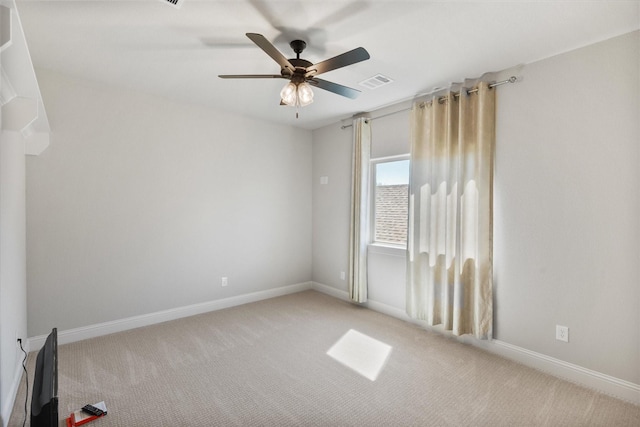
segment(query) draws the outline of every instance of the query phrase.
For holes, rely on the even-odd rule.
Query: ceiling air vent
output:
[[[393,80],[381,74],[378,74],[359,83],[359,84],[369,89],[376,89],[382,86],[389,84],[393,82]]]
[[[184,0],[159,0],[162,1],[164,3],[168,4],[178,9],[181,7],[184,2]]]

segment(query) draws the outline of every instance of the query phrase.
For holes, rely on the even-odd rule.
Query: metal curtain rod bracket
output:
[[[511,77],[505,80],[489,84],[488,87],[492,88],[506,84],[512,83],[516,83],[519,79],[515,76],[511,76]],[[374,118],[369,118],[368,120],[372,121],[378,118],[380,118],[406,111],[411,110],[411,108],[401,110]],[[476,88],[466,91],[467,94],[475,93],[479,90]],[[438,102],[443,102],[448,98],[445,96],[438,98]],[[340,129],[344,129],[354,126],[351,124],[347,125],[342,125]],[[425,108],[426,103],[419,104],[420,108]],[[459,96],[459,93],[454,93],[453,96]]]
[[[514,83],[517,81],[517,77],[513,76],[512,75],[509,79],[498,82],[492,83],[488,85],[489,88],[493,88],[501,85],[510,83]],[[477,92],[479,90],[476,88],[468,91],[467,90],[467,94],[469,94]],[[456,95],[459,96],[459,94]]]
[[[513,83],[517,82],[517,76],[511,76],[510,78],[505,80],[489,84],[488,86],[490,89],[504,84]],[[448,95],[437,98],[438,103],[443,103],[448,99]],[[478,92],[478,88],[474,88],[476,89],[471,89],[466,91],[467,95]],[[424,108],[431,101],[425,102],[420,104],[420,108]],[[455,97],[459,97],[461,92],[455,92],[451,94]]]

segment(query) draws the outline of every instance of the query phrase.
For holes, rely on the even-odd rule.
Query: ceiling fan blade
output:
[[[275,29],[279,29],[282,25],[281,21],[277,16],[266,3],[264,0],[247,0],[251,5],[267,22],[271,27]]]
[[[281,75],[269,74],[254,74],[252,75],[218,75],[219,78],[228,79],[258,79],[262,78],[266,79],[273,78],[286,78]]]
[[[347,66],[369,59],[370,57],[369,53],[362,46],[334,57],[310,66],[306,70],[306,76],[313,76]]]
[[[353,99],[357,98],[361,92],[355,89],[334,83],[326,80],[315,78],[310,78],[312,79],[307,79],[307,83],[319,88]]]
[[[246,36],[250,39],[259,47],[280,65],[280,67],[284,69],[288,69],[292,72],[296,69],[283,54],[274,47],[265,37],[260,34],[254,33],[246,33]]]
[[[353,16],[361,13],[371,7],[368,0],[355,0],[326,16],[309,27],[318,28],[326,28],[330,26],[353,18]]]

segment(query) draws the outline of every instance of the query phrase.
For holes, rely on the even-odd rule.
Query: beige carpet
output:
[[[105,400],[109,415],[88,425],[90,426],[417,426],[640,426],[640,407],[580,387],[393,318],[311,291],[300,293],[66,345],[59,346],[59,388],[61,417],[85,404]],[[392,350],[374,382],[328,356],[327,352],[351,329],[390,346]],[[24,415],[24,380],[8,425],[21,426]],[[33,352],[28,359],[32,370],[35,357]]]

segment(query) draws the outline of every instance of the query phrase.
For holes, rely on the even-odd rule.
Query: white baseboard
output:
[[[458,338],[460,341],[509,359],[560,378],[592,389],[635,404],[640,406],[640,385],[623,380],[542,354],[498,340],[484,341],[465,337]],[[437,327],[429,327],[423,322],[410,318],[403,309],[370,300],[363,305],[375,311],[412,323],[421,325],[433,330],[443,332]],[[349,302],[348,292],[319,283],[313,281],[312,289]]]
[[[498,340],[494,340],[484,343],[477,340],[467,340],[473,345],[522,364],[560,378],[635,404],[640,406],[640,385],[633,383],[561,360],[539,353]]]
[[[252,293],[175,308],[147,314],[66,330],[58,331],[58,344],[64,344],[132,329],[195,315],[268,299],[311,289],[312,282],[305,282]],[[31,351],[37,351],[44,345],[47,335],[42,335],[27,339]]]
[[[405,310],[382,303],[377,302],[370,299],[366,302],[357,305],[366,307],[378,312],[403,320],[414,323],[416,323],[416,319],[412,319],[406,314]],[[351,302],[347,291],[341,290],[316,282],[312,282],[312,289],[316,290],[342,300]]]
[[[346,301],[350,301],[350,299],[347,291],[337,289],[317,282],[312,282],[312,289],[316,290],[322,293],[327,294],[336,298]]]
[[[350,301],[347,292],[316,282],[307,282],[263,291],[147,314],[58,332],[58,343],[64,344],[181,318],[298,292],[313,289],[345,301]],[[640,406],[640,385],[623,380],[498,340],[482,341],[463,337],[461,341],[558,377],[633,403]],[[364,306],[378,312],[409,322],[425,326],[424,323],[410,318],[404,310],[375,301],[369,300]],[[44,345],[46,334],[28,339],[28,348],[33,351],[38,350]],[[21,364],[16,373],[10,396],[15,396],[21,377]],[[9,415],[14,403],[4,402],[2,410],[3,420],[9,420],[5,417],[7,409]],[[429,329],[438,330],[438,327]]]

